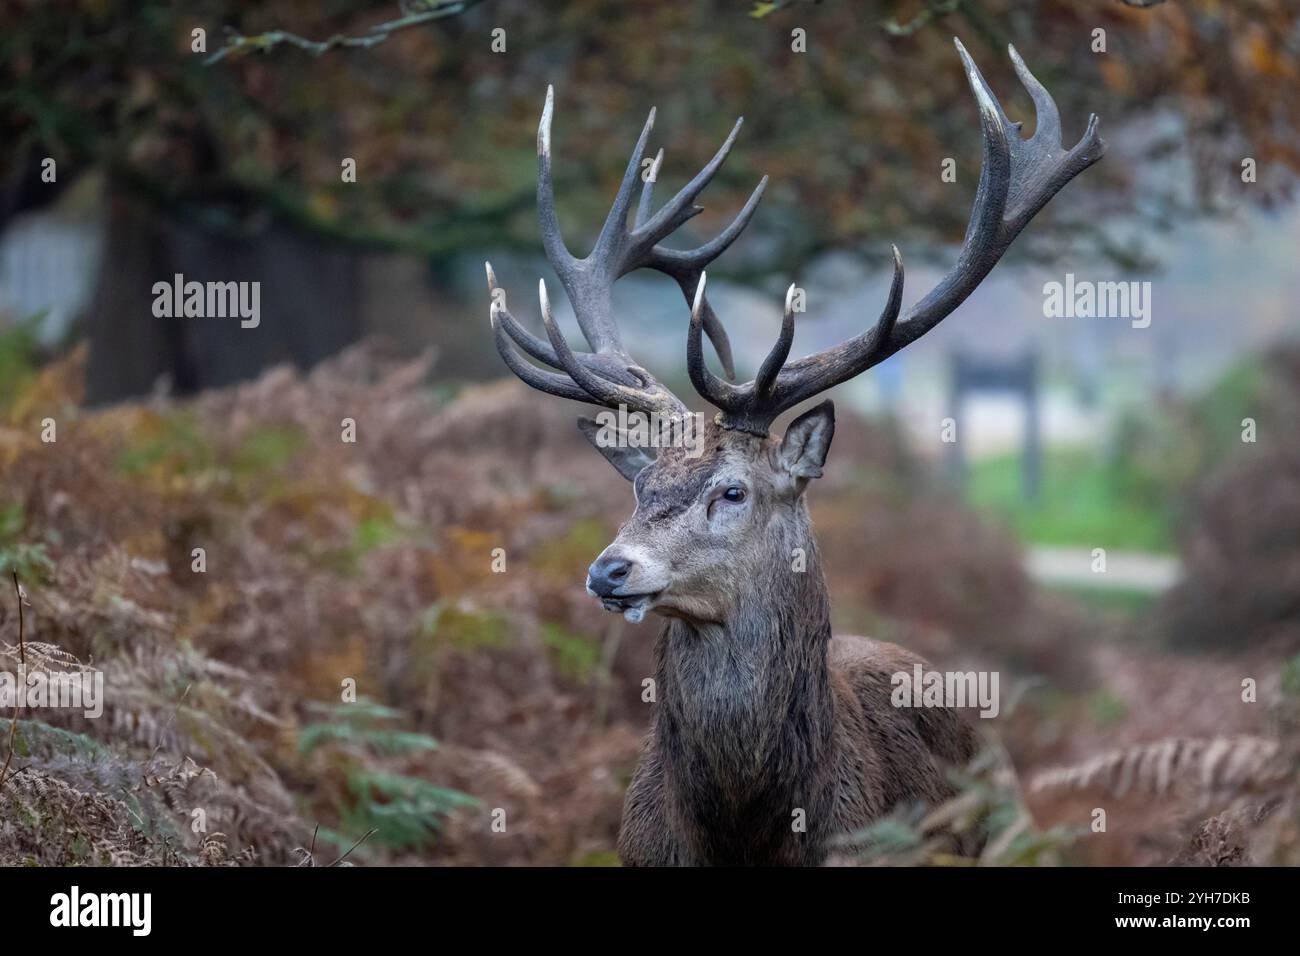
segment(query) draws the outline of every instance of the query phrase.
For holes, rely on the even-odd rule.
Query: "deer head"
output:
[[[1011,122],[960,41],[955,41],[980,111],[984,156],[974,207],[957,263],[930,292],[902,315],[903,267],[898,249],[893,247],[893,280],[886,304],[873,327],[837,346],[787,362],[795,333],[790,288],[778,339],[751,382],[737,385],[714,374],[705,363],[701,335],[707,333],[728,378],[735,378],[727,336],[705,297],[705,268],[735,240],[751,218],[768,180],[763,179],[735,220],[712,241],[687,251],[666,248],[661,242],[702,209],[693,202],[722,165],[740,128],[740,120],[712,160],[657,212],[651,213],[653,186],[664,154],[660,150],[644,183],[632,226],[626,220],[655,114],[651,111],[594,248],[584,260],[571,256],[559,232],[552,187],[550,131],[554,92],[549,88],[539,130],[539,213],[545,250],[569,296],[591,352],[573,353],[553,318],[544,281],[538,291],[546,341],[524,329],[508,312],[489,263],[487,269],[494,336],[503,361],[526,383],[549,394],[672,420],[689,417],[688,407],[631,358],[624,348],[613,314],[611,292],[614,281],[641,266],[673,276],[692,305],[686,353],[688,375],[698,393],[719,410],[695,446],[654,449],[609,440],[609,427],[581,418],[579,428],[635,489],[636,511],[590,568],[586,588],[606,606],[638,622],[648,610],[701,623],[727,621],[746,594],[768,582],[777,587],[797,548],[812,549],[804,492],[810,479],[821,476],[834,430],[834,405],[826,400],[795,419],[780,440],[768,433],[778,415],[879,363],[932,329],[971,294],[1030,220],[1065,184],[1101,157],[1105,147],[1093,115],[1081,140],[1068,151],[1062,145],[1059,113],[1051,96],[1009,47],[1016,72],[1035,104],[1037,123],[1033,137],[1021,138],[1019,122]],[[515,346],[551,369],[525,362]]]

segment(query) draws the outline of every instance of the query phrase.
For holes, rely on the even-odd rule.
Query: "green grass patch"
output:
[[[261,426],[251,430],[225,455],[205,432],[197,416],[191,410],[180,410],[163,416],[156,433],[120,451],[116,464],[121,473],[134,476],[157,470],[170,474],[190,477],[224,467],[238,481],[247,481],[278,473],[306,443],[305,435],[295,427],[276,425]]]
[[[160,421],[157,433],[122,449],[117,458],[116,465],[119,472],[131,476],[139,476],[156,469],[167,474],[190,476],[215,469],[218,457],[214,445],[203,432],[195,415],[187,410],[165,415]]]
[[[531,557],[530,563],[537,571],[553,580],[571,582],[578,573],[583,572],[594,558],[608,545],[612,537],[610,530],[601,520],[587,518],[575,521],[567,532],[542,544]]]
[[[8,409],[16,398],[36,374],[36,359],[39,349],[37,331],[44,317],[43,312],[0,330],[0,408]]]
[[[968,497],[974,507],[993,514],[1008,522],[1021,538],[1031,544],[1164,552],[1172,549],[1172,535],[1167,516],[1128,492],[1122,465],[1094,451],[1078,449],[1055,449],[1045,452],[1040,496],[1036,501],[1025,500],[1021,485],[1021,455],[1016,454],[994,457],[971,463]]]
[[[1109,691],[1103,689],[1092,694],[1088,699],[1088,707],[1090,715],[1095,723],[1102,727],[1110,727],[1118,724],[1128,715],[1128,708],[1123,700]]]
[[[427,646],[432,642],[444,643],[457,650],[464,651],[509,647],[514,641],[514,629],[510,620],[499,612],[465,610],[455,605],[438,603],[426,609],[418,637],[420,644]]]
[[[616,851],[604,849],[590,851],[574,859],[570,865],[576,867],[621,867],[621,861]]]
[[[1286,695],[1293,697],[1300,697],[1300,654],[1296,654],[1284,666],[1282,672],[1281,688]]]
[[[581,684],[587,684],[592,680],[600,658],[600,648],[595,639],[569,631],[556,623],[542,623],[540,630],[541,639],[558,671],[567,678]]]
[[[109,753],[108,748],[84,734],[60,728],[35,720],[17,720],[14,753],[21,758],[30,758],[35,755],[47,757],[55,755],[92,761]]]
[[[353,528],[350,540],[342,547],[324,549],[316,554],[315,558],[324,566],[344,576],[351,576],[358,573],[361,561],[365,556],[378,549],[404,540],[408,532],[398,524],[396,515],[388,505],[383,503],[376,513],[361,519]]]
[[[352,546],[355,553],[360,556],[401,539],[403,530],[398,526],[395,515],[390,513],[385,515],[368,517],[359,522],[354,531]]]
[[[1106,612],[1114,612],[1133,616],[1137,616],[1151,612],[1162,596],[1162,592],[1137,591],[1124,588],[1077,586],[1073,585],[1053,584],[1044,586],[1046,590],[1067,596],[1088,608]]]
[[[251,478],[274,473],[281,470],[296,453],[306,446],[306,436],[299,428],[280,425],[268,425],[252,429],[241,441],[230,456],[230,468],[238,477]]]
[[[23,540],[26,527],[26,515],[22,504],[14,502],[0,506],[0,581],[8,580],[15,571],[20,581],[30,584],[48,580],[54,569],[53,561],[49,558],[44,543]]]

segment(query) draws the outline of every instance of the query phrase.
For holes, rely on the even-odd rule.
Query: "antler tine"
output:
[[[773,419],[783,411],[816,394],[857,375],[880,361],[880,355],[890,340],[900,313],[905,274],[901,254],[892,244],[893,272],[889,294],[877,322],[868,330],[841,344],[790,363],[778,374],[771,410]]]
[[[579,260],[568,251],[559,226],[553,186],[551,129],[554,111],[554,89],[549,85],[537,135],[539,219],[546,253],[574,307],[575,317],[592,351],[574,354],[558,331],[543,292],[547,341],[530,331],[515,319],[498,295],[495,275],[487,265],[489,292],[493,296],[492,323],[498,348],[510,368],[528,383],[548,392],[605,404],[617,403],[642,408],[685,410],[685,406],[634,361],[623,345],[612,307],[612,286],[619,277],[640,267],[651,267],[675,279],[688,302],[706,266],[734,242],[752,218],[768,180],[765,176],[736,217],[719,235],[692,250],[672,250],[657,243],[701,210],[692,203],[717,172],[733,146],[742,122],[738,121],[710,162],[659,211],[652,214],[653,192],[664,155],[660,148],[643,184],[633,224],[629,227],[628,214],[656,113],[652,108],[628,161],[617,194],[590,255]],[[707,301],[700,301],[696,313],[728,375],[734,377],[734,365],[728,336]],[[569,377],[530,365],[516,349]]]
[[[713,178],[727,157],[743,124],[742,116],[709,163],[668,202],[657,213],[651,214],[654,186],[662,166],[663,150],[659,151],[649,175],[645,178],[629,244],[628,254],[622,266],[623,274],[646,266],[674,278],[688,303],[692,303],[695,290],[703,270],[732,244],[749,223],[766,188],[768,177],[764,176],[740,212],[717,237],[692,250],[673,250],[657,243],[703,210],[691,204]],[[733,354],[725,330],[711,306],[705,301],[702,314],[703,329],[710,339],[728,377],[735,378]]]
[[[662,225],[668,216],[650,216],[654,184],[662,164],[662,148],[644,182],[632,232],[627,229],[627,217],[641,162],[656,114],[652,108],[626,166],[616,197],[591,253],[584,259],[575,259],[564,244],[558,224],[551,175],[551,126],[554,96],[550,86],[539,129],[539,214],[548,256],[574,306],[578,322],[593,352],[610,357],[608,361],[586,364],[607,377],[623,381],[622,369],[633,362],[622,345],[621,336],[613,315],[610,288],[618,278],[638,268],[652,267],[676,279],[688,301],[700,269],[731,244],[750,220],[763,184],[736,220],[719,237],[688,255],[653,245],[698,212],[698,208],[676,217],[666,228]],[[691,200],[709,182],[729,152],[740,123],[707,166],[663,208],[662,213]],[[705,316],[705,329],[729,375],[735,375],[731,349],[723,328],[709,309]],[[537,354],[541,339],[515,336],[518,323],[506,323],[506,330],[527,352],[552,365],[549,349]]]
[[[998,233],[1005,210],[1012,176],[1012,158],[1009,133],[1019,141],[1019,124],[1010,124],[996,97],[962,44],[957,40],[956,45],[966,70],[967,78],[978,104],[982,131],[983,153],[980,179],[959,262],[975,259]]]
[[[780,370],[765,390],[741,386],[750,404],[742,408],[724,409],[723,424],[748,430],[765,429],[780,412],[881,362],[925,334],[959,306],[993,268],[1022,229],[1064,185],[1103,156],[1106,145],[1098,134],[1097,116],[1091,115],[1083,138],[1068,151],[1062,147],[1059,110],[1049,93],[1028,69],[1012,46],[1008,48],[1016,73],[1035,103],[1037,123],[1034,135],[1026,140],[1020,134],[1021,123],[1011,122],[960,40],[954,39],[980,112],[983,146],[983,162],[972,213],[958,261],[939,283],[899,320],[903,275],[901,256],[894,248],[895,269],[889,299],[878,323],[872,329],[844,343],[790,363]],[[766,362],[759,376],[770,376],[772,370]]]
[[[687,264],[704,268],[729,248],[747,226],[755,212],[770,178],[764,175],[734,220],[714,238],[691,250],[675,250],[659,245],[653,246],[651,259],[648,265],[661,271]]]
[[[1017,73],[1034,102],[1037,115],[1036,133],[1027,140],[1018,135],[1020,124],[1008,122],[990,88],[959,39],[954,40],[981,110],[986,155],[975,200],[975,209],[958,262],[933,290],[909,310],[881,351],[880,361],[922,336],[958,307],[991,270],[1023,228],[1064,185],[1103,156],[1106,146],[1098,134],[1098,118],[1091,114],[1083,137],[1068,151],[1061,146],[1059,110],[1049,93],[1027,68],[1013,47],[1007,47]]]
[[[497,323],[501,325],[503,332],[525,353],[555,369],[562,369],[561,364],[553,349],[543,340],[522,326],[513,316],[504,305],[499,305],[495,312]]]
[[[1036,125],[1033,140],[1041,137],[1050,144],[1060,148],[1062,144],[1062,131],[1059,110],[1054,100],[1046,89],[1029,70],[1014,46],[1009,44],[1008,51],[1019,79],[1030,95],[1035,107]]]
[[[554,88],[548,84],[545,102],[538,130],[537,143],[539,167],[537,193],[540,226],[544,248],[548,259],[561,276],[572,271],[577,262],[565,245],[559,225],[555,202],[552,174],[551,129],[554,101]]]
[[[619,258],[627,239],[627,217],[636,183],[641,173],[641,160],[650,134],[653,129],[656,113],[655,108],[651,108],[645,124],[627,164],[620,186],[589,260],[606,260]],[[619,273],[614,273],[616,279]]]
[[[557,339],[564,345],[562,354],[522,328],[498,300],[493,299],[490,311],[490,322],[498,352],[507,366],[525,383],[548,394],[584,402],[610,405],[615,408],[620,404],[646,411],[685,410],[681,402],[648,377],[636,378],[623,370],[628,381],[650,386],[640,391],[614,383],[609,369],[597,364],[604,356],[589,354],[577,355],[570,350],[556,327],[543,287],[543,310],[549,336],[554,329],[553,343]],[[563,375],[535,367],[519,356],[512,345],[512,338],[532,356],[568,373]],[[522,343],[509,329],[512,324],[522,336]]]
[[[514,343],[527,354],[555,369],[563,369],[563,365],[550,344],[527,329],[513,316],[504,303],[504,299],[497,301],[494,296],[498,287],[491,263],[485,263],[489,292],[496,302],[495,321]],[[635,385],[640,380],[627,371],[626,364],[604,353],[575,353],[575,359],[595,373],[615,382],[627,385]]]
[[[500,307],[494,302],[490,311],[490,322],[498,352],[505,363],[515,375],[531,387],[552,395],[586,402],[591,400],[590,396],[566,376],[538,368],[525,361],[516,353],[499,320]]]
[[[693,302],[694,291],[705,268],[728,248],[745,229],[756,210],[768,182],[768,177],[764,176],[741,210],[729,225],[713,239],[692,250],[674,250],[658,244],[651,248],[643,263],[647,267],[652,268],[674,279],[688,302]],[[703,304],[702,318],[703,330],[708,336],[729,379],[735,379],[734,359],[726,331],[707,299]],[[647,203],[653,184],[647,183],[643,195],[643,208]]]
[[[494,331],[499,324],[506,334],[522,349],[531,356],[557,369],[561,367],[553,351],[547,343],[519,324],[505,306],[503,300],[498,300],[496,294],[498,286],[494,270],[489,262],[485,262],[485,266],[489,295],[493,303],[492,324]]]
[[[640,229],[649,217],[652,203],[654,186],[662,166],[665,150],[661,147],[658,152],[647,177],[644,178],[642,189],[634,222],[634,228]]]
[[[688,368],[693,383],[702,396],[720,409],[719,423],[724,427],[765,436],[771,424],[783,411],[840,381],[844,367],[851,362],[869,362],[871,354],[887,340],[900,311],[903,280],[901,255],[893,248],[895,271],[888,300],[877,323],[868,331],[836,348],[819,354],[824,358],[817,370],[805,370],[795,377],[787,373],[792,366],[785,366],[794,337],[794,297],[797,287],[794,283],[787,289],[780,335],[751,382],[738,386],[732,386],[717,379],[704,367],[699,346],[699,320],[693,315],[688,350]]]
[[[627,168],[623,183],[597,245],[603,259],[608,258],[613,265],[614,279],[640,268],[652,268],[674,279],[690,303],[701,272],[736,240],[753,216],[767,183],[765,176],[738,215],[717,237],[692,250],[675,250],[659,245],[660,241],[703,210],[692,203],[714,177],[732,149],[743,122],[743,117],[737,120],[728,136],[710,161],[657,212],[651,213],[655,182],[662,167],[663,149],[657,154],[648,176],[643,177],[643,185],[631,232],[619,233],[625,222],[631,187],[629,179],[639,171],[646,133],[642,134]],[[734,361],[730,344],[724,328],[706,300],[702,312],[703,326],[728,376],[734,378]],[[591,259],[598,258],[594,250]]]
[[[723,410],[740,407],[744,399],[744,394],[740,388],[718,378],[708,369],[704,359],[701,334],[706,307],[704,295],[708,276],[701,271],[695,291],[687,340],[687,369],[689,378],[699,394],[708,401]]]
[[[794,335],[793,300],[797,286],[793,282],[787,291],[783,313],[782,328],[776,343],[762,364],[754,380],[754,395],[759,398],[770,395],[772,387],[789,354]]]
[[[583,365],[569,347],[554,319],[544,279],[539,281],[539,300],[543,321],[549,340],[562,367],[584,394],[581,400],[596,402],[614,408],[621,406],[645,412],[684,413],[687,409],[674,395],[647,374],[643,375],[638,389],[615,383],[594,373]]]
[[[713,158],[656,213],[632,233],[632,241],[639,246],[652,246],[703,210],[693,205],[694,200],[710,182],[726,159],[745,120],[740,116],[728,136]]]

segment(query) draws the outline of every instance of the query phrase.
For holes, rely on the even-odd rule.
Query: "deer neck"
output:
[[[663,697],[656,728],[668,786],[672,792],[688,839],[697,842],[696,852],[705,859],[756,862],[797,859],[817,843],[812,830],[830,820],[835,713],[827,658],[831,632],[828,596],[814,547],[809,547],[807,570],[792,573],[788,559],[775,563],[771,580],[754,581],[728,620],[717,625],[672,620],[661,637],[659,671]],[[797,810],[803,810],[809,832],[801,834],[793,827]],[[771,846],[756,835],[772,834]]]

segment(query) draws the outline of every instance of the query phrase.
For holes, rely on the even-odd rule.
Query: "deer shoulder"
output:
[[[856,635],[835,635],[830,644],[830,666],[862,708],[886,757],[893,763],[915,756],[918,749],[941,764],[960,766],[968,762],[978,749],[978,738],[970,723],[953,707],[930,707],[901,708],[894,706],[892,699],[897,674],[911,675],[918,664],[926,671],[931,666],[923,657],[897,645]]]

